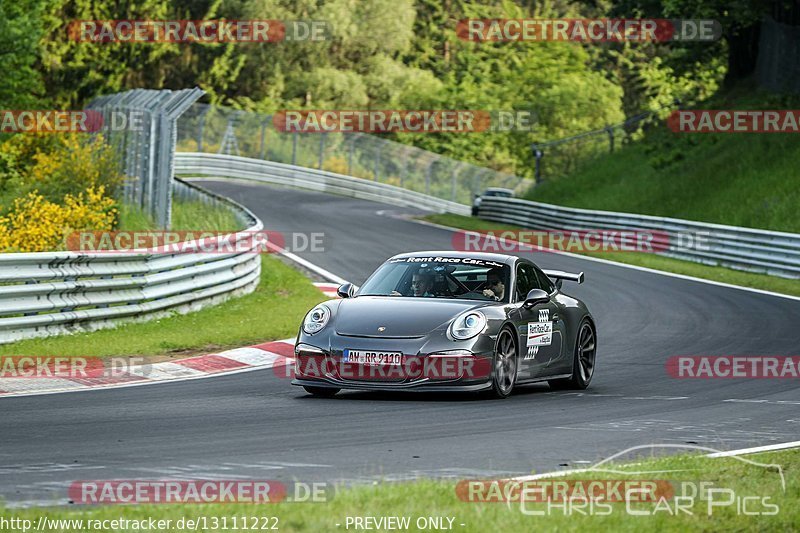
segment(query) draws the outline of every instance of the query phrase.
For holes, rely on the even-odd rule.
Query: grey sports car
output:
[[[555,388],[585,389],[593,377],[597,344],[596,325],[585,303],[560,291],[564,280],[582,283],[584,275],[541,269],[527,259],[504,254],[427,251],[395,255],[378,268],[359,289],[348,283],[338,288],[339,299],[324,302],[308,312],[300,328],[295,348],[295,376],[292,383],[315,395],[332,396],[342,389],[445,391],[485,391],[499,398],[507,397],[517,385],[545,381]]]

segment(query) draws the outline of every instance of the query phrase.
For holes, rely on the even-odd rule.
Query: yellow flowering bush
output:
[[[64,198],[65,223],[67,227],[73,230],[90,230],[105,231],[115,229],[118,219],[118,211],[115,200],[105,195],[105,187],[101,185],[96,188],[90,187],[84,192],[79,193],[76,198],[69,194]]]
[[[112,230],[117,223],[118,213],[115,201],[106,195],[104,186],[90,188],[76,195],[66,194],[61,205],[49,201],[36,191],[32,191],[23,197],[15,199],[9,212],[0,218],[0,250],[7,252],[34,252],[64,249],[66,236],[73,231]]]
[[[326,159],[323,163],[323,170],[340,174],[347,174],[348,168],[347,160],[343,157],[339,156],[333,156]]]
[[[33,164],[27,174],[27,180],[30,185],[36,188],[51,200],[55,201],[67,194],[85,190],[102,185],[112,194],[122,180],[117,165],[117,161],[112,148],[104,143],[101,135],[93,139],[83,134],[60,135],[52,149],[37,152],[33,157]]]
[[[65,249],[65,236],[74,231],[114,230],[118,219],[117,206],[113,196],[122,179],[113,149],[104,143],[102,136],[92,136],[77,133],[64,135],[15,135],[0,144],[0,233],[0,252],[29,252]]]

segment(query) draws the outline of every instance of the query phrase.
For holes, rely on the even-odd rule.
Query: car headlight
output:
[[[330,310],[324,305],[318,305],[310,311],[307,314],[304,319],[302,327],[303,331],[308,334],[313,334],[318,332],[323,329],[328,322],[330,317]]]
[[[473,337],[483,332],[487,323],[486,318],[483,313],[476,311],[469,311],[458,316],[451,324],[450,329],[450,333],[453,338],[457,340],[465,340]]]

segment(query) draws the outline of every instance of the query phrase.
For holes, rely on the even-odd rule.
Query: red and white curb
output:
[[[48,377],[44,378],[22,377],[0,377],[0,398],[72,392],[105,388],[120,388],[164,382],[182,381],[284,366],[292,363],[294,356],[294,338],[271,342],[173,361],[163,362],[130,367],[112,376],[108,376],[104,369],[90,370],[80,377]],[[338,298],[336,291],[340,283],[315,282],[314,285],[328,298]]]
[[[83,377],[48,377],[44,378],[24,377],[8,377],[0,378],[0,398],[70,392],[108,388],[119,388],[165,382],[183,381],[283,366],[293,362],[294,352],[294,338],[266,343],[172,361],[129,367],[115,376],[108,376],[104,369],[88,370]]]
[[[322,291],[324,295],[330,298],[334,299],[338,299],[337,289],[341,284],[322,282],[315,282],[314,285]]]

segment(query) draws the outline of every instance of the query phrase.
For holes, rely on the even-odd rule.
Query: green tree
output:
[[[0,70],[3,74],[0,84],[0,109],[28,108],[42,103],[44,89],[40,72],[35,69],[38,56],[38,41],[42,32],[41,27],[42,5],[39,0],[23,3],[12,0],[0,0]]]

